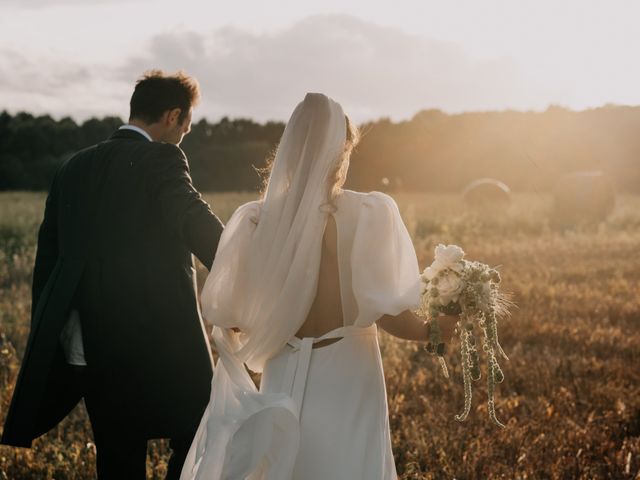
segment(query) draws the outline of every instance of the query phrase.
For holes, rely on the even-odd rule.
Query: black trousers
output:
[[[57,362],[45,392],[43,406],[39,414],[37,424],[37,436],[43,434],[55,426],[77,402],[79,398],[83,397],[92,427],[97,453],[97,476],[99,480],[146,480],[147,437],[132,430],[130,422],[114,409],[109,397],[104,395],[99,382],[92,378],[87,367],[72,366],[62,362]],[[166,480],[179,480],[182,467],[195,433],[195,429],[183,436],[169,439],[172,452],[169,462]]]

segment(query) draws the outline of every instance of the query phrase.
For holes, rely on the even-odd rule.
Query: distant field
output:
[[[472,413],[467,421],[459,424],[453,417],[464,405],[460,369],[456,355],[448,354],[452,380],[443,379],[435,363],[419,346],[381,335],[395,457],[401,479],[485,479],[489,478],[554,479],[640,479],[640,196],[619,196],[613,214],[605,223],[563,231],[555,230],[549,220],[551,197],[534,195],[516,195],[512,207],[503,213],[468,213],[455,195],[394,194],[417,249],[421,267],[429,264],[436,243],[458,243],[471,258],[501,267],[505,289],[513,292],[518,308],[500,326],[501,342],[511,361],[502,363],[506,378],[497,391],[497,415],[508,427],[502,432],[488,422],[484,381],[475,385]],[[4,418],[28,334],[30,309],[30,281],[36,238],[45,198],[41,193],[0,193],[0,332],[7,340],[0,347],[0,422]],[[36,442],[32,450],[0,447],[0,479],[94,479],[95,451],[84,407],[80,406],[61,425]],[[251,193],[207,195],[214,210],[226,221],[238,204],[255,198]],[[164,441],[149,443],[148,478],[163,478],[168,450]],[[202,282],[207,272],[199,265],[199,278]]]

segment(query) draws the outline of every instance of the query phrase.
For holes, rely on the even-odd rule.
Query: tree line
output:
[[[608,106],[577,112],[553,106],[542,112],[479,112],[450,115],[437,110],[423,110],[407,121],[393,122],[384,118],[361,125],[362,140],[353,154],[347,187],[363,190],[386,189],[418,191],[458,191],[475,178],[486,177],[498,178],[516,191],[548,191],[564,173],[582,170],[602,170],[609,174],[618,190],[639,192],[640,185],[640,107]],[[23,112],[12,115],[4,110],[0,115],[0,190],[47,190],[57,167],[78,150],[108,138],[124,121],[116,117],[94,118],[78,123],[68,116],[57,120],[47,115],[37,116]],[[266,159],[275,151],[285,125],[280,122],[259,123],[249,119],[230,119],[225,117],[214,123],[204,119],[194,123],[182,146],[189,159],[194,183],[203,191],[257,190],[262,181],[255,170],[264,167]]]

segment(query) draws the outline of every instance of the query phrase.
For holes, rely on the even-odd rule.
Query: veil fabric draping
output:
[[[320,208],[328,202],[328,178],[334,171],[346,142],[346,126],[345,115],[340,105],[321,94],[307,94],[305,98],[295,109],[286,127],[276,154],[265,197],[259,212],[254,211],[257,205],[246,206],[246,211],[251,210],[257,224],[249,242],[248,251],[240,252],[236,245],[226,245],[223,238],[211,271],[202,293],[203,315],[209,319],[215,319],[216,325],[240,328],[243,333],[239,339],[241,348],[234,354],[254,371],[260,372],[266,360],[282,348],[298,330],[306,318],[316,292],[322,240],[327,218],[326,209]],[[244,297],[241,307],[219,312],[219,299],[224,299],[230,289]],[[235,270],[226,250],[231,250],[231,256],[248,255],[248,268],[241,272]],[[240,211],[237,216],[241,223],[244,211]]]
[[[214,324],[213,337],[220,356],[215,368],[210,402],[204,414],[183,468],[181,479],[229,479],[248,478],[280,480],[291,477],[299,436],[298,411],[289,395],[259,393],[244,366],[261,373],[266,361],[282,349],[303,324],[316,294],[323,233],[326,226],[329,178],[334,172],[346,142],[346,122],[342,107],[325,95],[309,93],[295,109],[285,129],[276,153],[264,200],[243,205],[234,213],[223,232],[212,268],[201,294],[203,316]],[[231,327],[238,327],[242,333],[232,333]]]

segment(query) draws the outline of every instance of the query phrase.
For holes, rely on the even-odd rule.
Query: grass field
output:
[[[501,342],[511,360],[502,364],[506,378],[497,391],[497,415],[508,427],[500,431],[488,421],[484,382],[475,385],[472,413],[464,424],[453,419],[463,406],[463,392],[457,355],[448,354],[452,380],[443,379],[434,360],[419,346],[380,334],[388,392],[393,445],[398,471],[402,479],[479,479],[496,478],[547,479],[640,479],[640,196],[619,196],[612,216],[603,224],[562,231],[553,228],[549,220],[551,197],[519,194],[508,211],[494,214],[467,212],[456,195],[395,195],[414,241],[421,267],[427,266],[436,243],[457,243],[465,249],[469,258],[500,266],[506,290],[512,291],[518,307],[500,326]],[[10,193],[0,194],[0,334],[0,422],[4,418],[29,330],[31,273],[34,257],[36,233],[45,199],[42,194]],[[61,425],[36,442],[32,450],[0,447],[0,479],[94,479],[95,449],[84,408],[80,405]],[[168,450],[165,441],[154,441],[149,444],[148,478],[163,478]],[[249,194],[218,194],[207,197],[216,212],[226,220],[238,204],[253,197]],[[199,279],[204,280],[204,269],[199,267]]]

